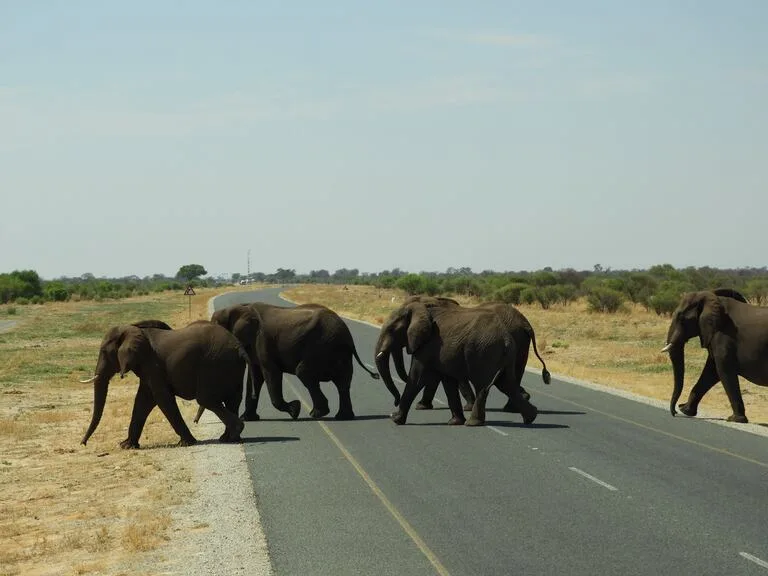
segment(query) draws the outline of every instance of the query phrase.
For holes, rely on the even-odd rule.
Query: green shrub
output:
[[[677,307],[681,299],[681,295],[674,290],[667,290],[658,292],[650,297],[649,302],[651,309],[657,314],[661,316],[671,316]]]
[[[19,305],[28,305],[29,303],[29,299],[24,297],[19,297],[15,299],[15,303]]]
[[[588,309],[593,312],[614,313],[618,312],[624,302],[624,294],[617,290],[602,286],[598,286],[593,288],[588,292],[587,297]]]
[[[30,303],[35,305],[39,305],[44,303],[44,300],[42,296],[36,295],[30,299]]]
[[[15,306],[8,306],[6,309],[6,314],[9,315],[15,315],[17,314],[17,310]]]
[[[527,284],[514,282],[516,283],[510,283],[494,291],[491,296],[492,300],[504,302],[509,304],[518,305],[521,303],[522,292],[530,287]]]

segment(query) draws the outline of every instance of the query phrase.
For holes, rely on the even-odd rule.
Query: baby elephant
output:
[[[82,445],[86,443],[99,424],[105,404],[110,380],[118,371],[121,378],[131,370],[139,377],[139,386],[136,394],[127,438],[119,444],[123,448],[139,448],[139,440],[148,415],[157,404],[180,438],[179,445],[188,446],[196,442],[180,413],[175,396],[195,401],[216,414],[226,427],[220,439],[224,442],[238,442],[245,424],[237,415],[243,392],[243,372],[247,365],[251,379],[254,371],[247,356],[238,340],[226,328],[207,322],[197,322],[175,331],[158,327],[148,327],[146,323],[113,327],[105,335],[101,344],[95,375],[84,382],[94,382],[94,402],[91,422],[82,440]]]

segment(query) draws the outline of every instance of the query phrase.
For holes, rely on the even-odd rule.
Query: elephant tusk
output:
[[[661,352],[667,352],[671,349],[672,345],[671,343],[667,343],[661,350]]]
[[[83,380],[79,380],[80,383],[89,383],[95,381],[95,380],[98,376],[96,373],[95,375],[88,379]]]
[[[376,359],[380,359],[381,357],[385,355],[384,351],[380,352],[376,355]]]

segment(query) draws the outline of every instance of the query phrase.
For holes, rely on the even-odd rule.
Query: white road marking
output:
[[[608,489],[612,491],[617,491],[617,488],[587,473],[575,467],[569,467],[569,471],[570,470]]]
[[[505,432],[493,426],[485,426],[489,429],[503,436],[508,436],[508,433]]]
[[[757,557],[745,552],[740,552],[739,555],[745,559],[754,563],[764,568],[768,569],[768,562],[765,561]]]

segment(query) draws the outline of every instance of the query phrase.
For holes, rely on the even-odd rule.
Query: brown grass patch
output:
[[[114,302],[73,302],[17,307],[16,327],[0,336],[0,478],[0,574],[86,574],[92,572],[134,574],[146,557],[169,540],[171,520],[169,508],[189,498],[195,488],[185,449],[173,447],[178,438],[159,410],[152,411],[141,439],[144,450],[123,452],[117,444],[125,437],[137,384],[135,376],[112,379],[105,414],[98,429],[86,447],[78,444],[91,416],[92,384],[80,384],[77,379],[92,375],[102,335],[112,325],[157,317],[178,328],[190,322],[187,296],[165,293]],[[192,301],[191,320],[208,319],[207,302],[211,296],[236,288],[216,290],[197,289]],[[179,400],[180,410],[190,424],[198,404]]]
[[[546,311],[537,306],[525,305],[518,306],[534,327],[539,351],[551,372],[606,385],[668,402],[672,391],[672,371],[668,356],[660,351],[665,341],[669,319],[630,305],[621,314],[588,313],[586,303],[581,301],[568,306],[554,306]],[[323,304],[349,317],[381,325],[391,311],[398,307],[405,296],[403,291],[351,285],[346,290],[336,285],[305,285],[285,290],[283,296],[298,303],[313,302]],[[759,387],[740,379],[748,417],[755,423],[768,423],[768,389]],[[686,347],[686,383],[683,400],[703,367],[707,354],[693,341]],[[702,409],[723,417],[730,415],[730,405],[721,385],[709,392],[702,403]],[[540,370],[541,364],[531,350],[528,367]],[[479,300],[458,296],[456,300],[465,305],[477,305]]]

